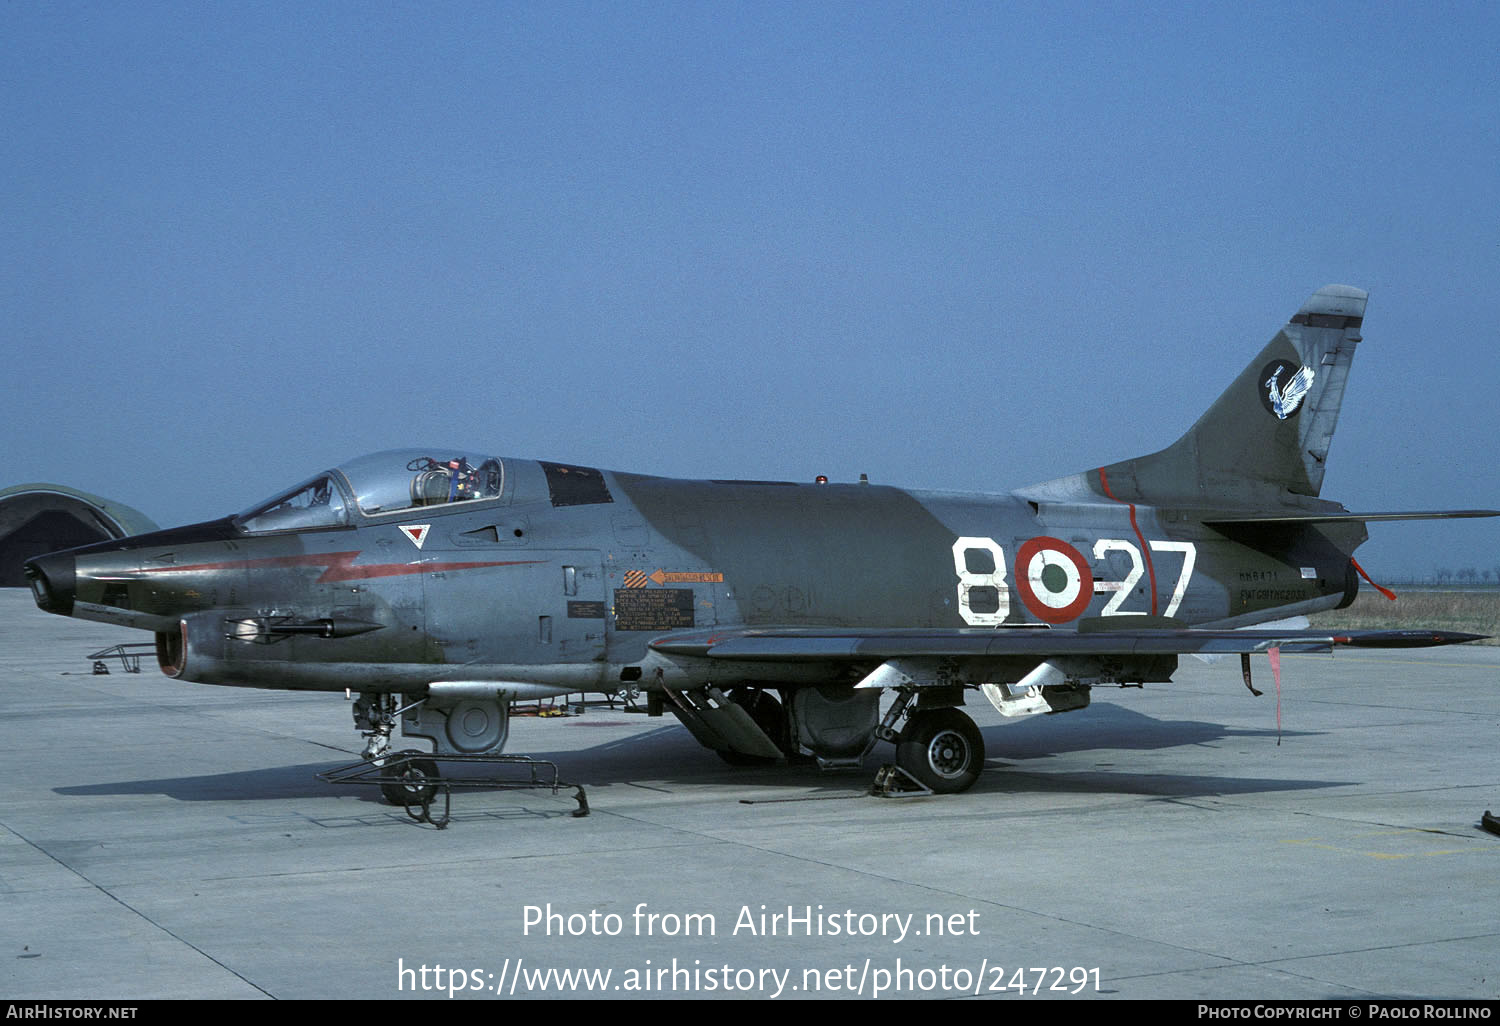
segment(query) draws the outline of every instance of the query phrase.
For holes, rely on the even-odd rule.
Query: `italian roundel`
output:
[[[1046,623],[1062,623],[1074,620],[1083,614],[1093,597],[1094,581],[1088,564],[1077,550],[1060,539],[1045,536],[1031,539],[1020,546],[1016,560],[1016,575],[1017,587],[1025,605],[1035,617]]]

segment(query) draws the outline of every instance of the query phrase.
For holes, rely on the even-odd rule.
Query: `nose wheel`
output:
[[[918,710],[910,716],[897,741],[896,763],[903,770],[934,793],[945,794],[960,793],[973,785],[982,771],[985,755],[983,740],[978,727],[960,708]]]

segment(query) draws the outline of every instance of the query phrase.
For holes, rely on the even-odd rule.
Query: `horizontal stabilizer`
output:
[[[718,660],[797,662],[879,662],[904,658],[990,659],[1011,656],[1053,657],[1233,653],[1255,653],[1278,647],[1285,652],[1324,653],[1337,647],[1392,648],[1427,647],[1481,640],[1483,635],[1431,630],[1364,631],[1159,628],[1074,632],[1036,626],[998,629],[857,629],[823,630],[811,628],[749,629],[671,635],[654,640],[650,647],[665,654],[705,657]]]

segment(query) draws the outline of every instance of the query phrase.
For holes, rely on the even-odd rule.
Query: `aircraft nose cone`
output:
[[[71,553],[63,552],[39,557],[25,562],[23,570],[32,590],[35,601],[41,610],[62,615],[71,615],[74,603],[76,583],[76,561]]]

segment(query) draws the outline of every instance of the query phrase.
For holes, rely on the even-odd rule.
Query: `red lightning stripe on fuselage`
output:
[[[1122,503],[1128,506],[1130,524],[1136,535],[1148,570],[1151,593],[1151,615],[1157,615],[1158,609],[1156,579],[1150,550],[1137,523],[1136,508],[1134,503]],[[1102,488],[1107,497],[1116,502],[1123,502],[1114,496],[1108,484],[1106,471],[1100,467],[1099,472]]]
[[[531,565],[544,562],[537,560],[513,561],[425,562],[354,565],[353,561],[362,553],[357,551],[260,558],[178,566],[144,568],[120,572],[126,575],[153,575],[239,569],[247,570],[304,567],[326,567],[316,583],[409,575],[431,572],[453,571],[502,566]]]

